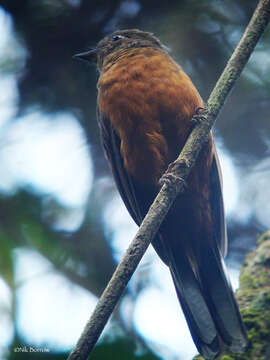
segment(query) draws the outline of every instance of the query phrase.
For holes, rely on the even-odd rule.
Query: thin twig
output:
[[[201,119],[190,135],[180,155],[167,174],[166,178],[160,191],[143,221],[136,235],[98,302],[96,307],[81,336],[76,346],[68,357],[68,360],[86,360],[90,354],[124,290],[151,241],[154,237],[174,200],[179,193],[183,192],[188,175],[195,162],[202,147],[208,138],[211,129],[217,116],[229,93],[247,62],[269,21],[270,13],[270,0],[260,0],[257,7],[247,28],[225,69],[210,96],[206,107],[201,114]]]

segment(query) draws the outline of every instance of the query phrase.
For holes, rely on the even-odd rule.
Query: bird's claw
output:
[[[187,187],[187,183],[186,182],[183,178],[179,176],[174,174],[174,167],[183,167],[181,168],[189,167],[189,165],[185,159],[180,159],[182,160],[176,160],[169,164],[167,169],[166,171],[160,179],[159,182],[160,186],[162,186],[164,184],[169,185],[182,183],[185,186],[183,187]]]
[[[173,174],[173,173],[166,171],[166,173],[160,178],[159,183],[162,187],[165,184],[169,186],[170,186],[174,184],[180,185],[178,184],[182,183],[184,187],[187,187],[187,183],[186,182],[183,178]]]
[[[197,125],[203,121],[206,121],[206,116],[201,113],[206,110],[205,109],[204,107],[197,107],[195,110],[195,112],[191,119],[192,123],[195,125]]]

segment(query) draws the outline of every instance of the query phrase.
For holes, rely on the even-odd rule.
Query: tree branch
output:
[[[197,124],[188,139],[180,155],[167,173],[161,189],[149,210],[126,253],[113,275],[102,295],[76,346],[68,357],[68,360],[86,360],[93,349],[114,308],[122,294],[129,280],[133,274],[138,264],[158,230],[170,207],[179,193],[183,192],[185,183],[190,172],[202,147],[208,138],[211,129],[217,116],[227,97],[248,60],[269,21],[270,13],[270,0],[260,0],[257,7],[247,28],[225,69],[210,96],[206,107],[199,116],[196,116]]]

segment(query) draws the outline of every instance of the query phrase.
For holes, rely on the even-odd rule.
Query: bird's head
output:
[[[135,29],[131,29],[129,30],[119,30],[107,36],[99,42],[95,48],[85,52],[81,53],[75,55],[75,57],[91,62],[95,63],[101,72],[106,62],[106,60],[115,61],[124,55],[132,49],[149,47],[152,48],[167,52],[169,50],[151,33],[142,31]]]

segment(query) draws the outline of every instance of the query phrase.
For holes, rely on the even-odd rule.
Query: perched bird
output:
[[[155,37],[150,33],[132,29],[117,31],[101,40],[95,49],[77,55],[79,58],[96,63],[100,74],[98,82],[98,100],[97,115],[101,133],[102,142],[119,192],[133,220],[140,225],[149,208],[160,188],[159,179],[166,170],[169,164],[174,161],[184,145],[193,126],[191,119],[198,107],[203,107],[203,101],[190,79],[176,62],[169,56],[167,48]],[[211,133],[189,177],[186,191],[178,196],[151,244],[165,264],[169,267],[178,297],[195,344],[199,352],[207,359],[216,359],[225,344],[234,352],[242,352],[246,345],[246,335],[239,311],[225,268],[223,260],[226,254],[227,242],[223,203],[220,168]]]

